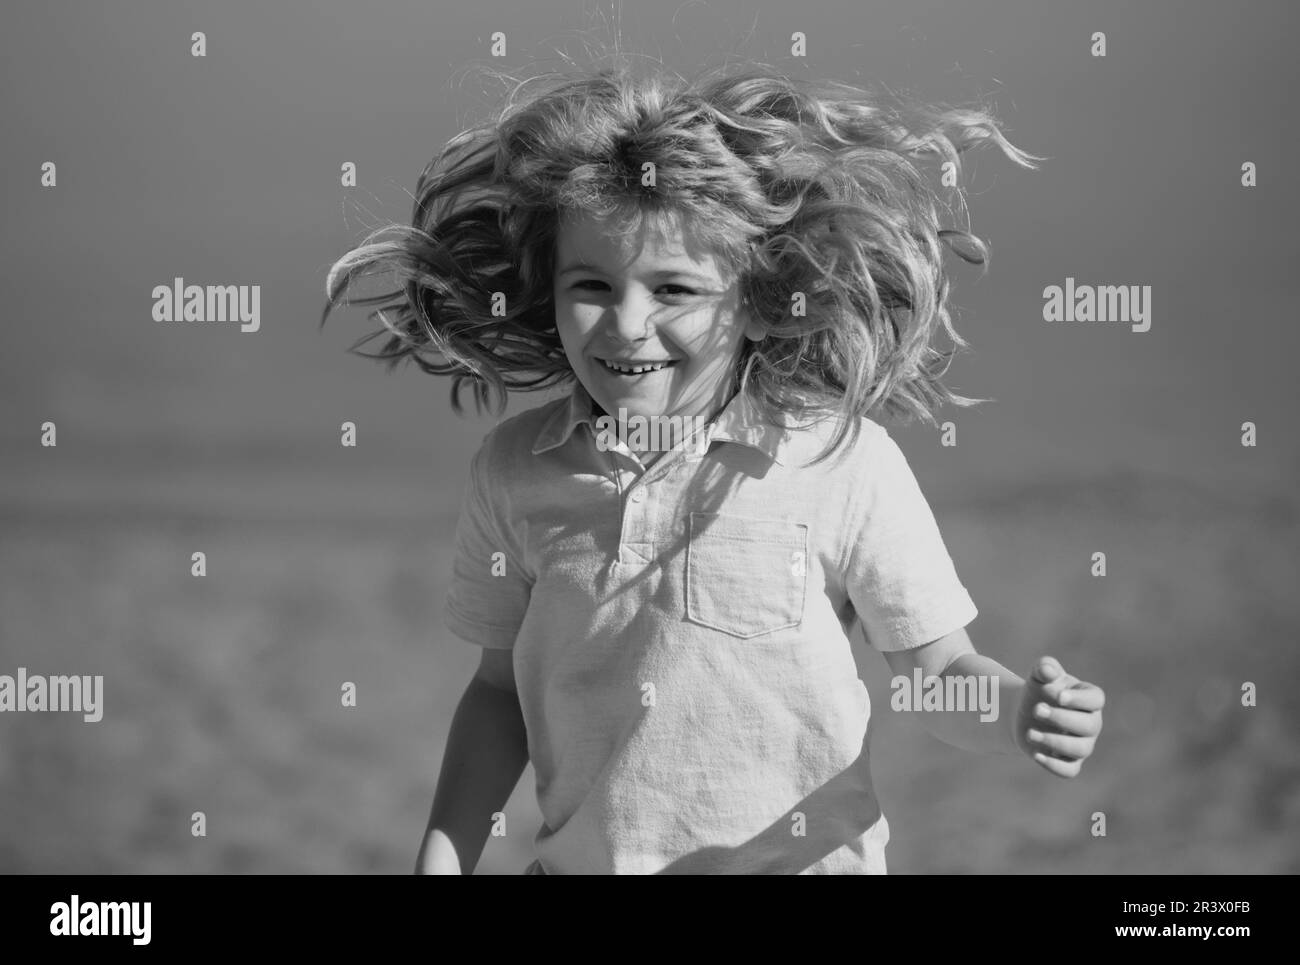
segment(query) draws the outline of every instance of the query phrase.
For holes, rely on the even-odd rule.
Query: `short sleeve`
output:
[[[528,606],[532,583],[520,561],[520,554],[506,522],[503,480],[493,466],[493,433],[489,433],[471,461],[470,481],[464,497],[456,530],[452,579],[444,611],[445,624],[458,636],[471,643],[494,649],[511,649]]]
[[[863,625],[868,642],[879,651],[899,651],[927,644],[967,625],[979,614],[975,604],[958,577],[932,511],[901,449],[882,426],[870,445],[864,479],[855,489],[857,496],[850,515],[845,562],[845,589]]]

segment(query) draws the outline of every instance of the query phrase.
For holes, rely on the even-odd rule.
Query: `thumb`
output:
[[[1064,675],[1064,669],[1056,659],[1049,656],[1042,656],[1036,664],[1032,676],[1035,681],[1041,684],[1048,684]]]

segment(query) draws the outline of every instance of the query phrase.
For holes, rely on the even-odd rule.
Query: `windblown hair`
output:
[[[351,346],[391,333],[379,358],[391,368],[408,355],[427,373],[452,376],[451,406],[461,413],[461,389],[471,387],[477,409],[503,410],[508,391],[541,389],[574,379],[556,328],[552,285],[558,228],[569,211],[611,218],[635,232],[645,219],[685,213],[695,234],[740,281],[741,296],[767,333],[760,342],[745,340],[735,377],[775,425],[788,426],[787,417],[843,416],[819,461],[860,430],[860,416],[911,416],[936,425],[934,411],[946,401],[963,407],[990,400],[956,396],[941,382],[957,349],[968,346],[951,325],[943,247],[987,271],[988,247],[970,231],[941,223],[941,214],[967,210],[960,187],[932,189],[922,169],[927,163],[960,177],[962,152],[989,142],[1026,169],[1042,160],[1009,144],[989,110],[921,104],[837,82],[793,80],[766,66],[709,69],[690,80],[658,70],[643,76],[623,61],[570,76],[552,73],[517,84],[496,117],[453,138],[418,178],[412,224],[382,227],[331,267],[322,322],[360,275],[396,271],[400,289],[354,302],[380,305],[368,315],[384,326]],[[954,343],[948,352],[933,345],[941,328]],[[653,163],[654,187],[641,184],[645,162]]]

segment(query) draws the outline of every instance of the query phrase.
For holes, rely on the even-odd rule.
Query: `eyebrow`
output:
[[[689,278],[705,285],[717,285],[718,281],[686,268],[669,268],[650,273],[652,278],[675,277]],[[560,270],[559,274],[563,275],[580,271],[586,271],[601,274],[605,272],[599,267],[580,260],[569,264]]]

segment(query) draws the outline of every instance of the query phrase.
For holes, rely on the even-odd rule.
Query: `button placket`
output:
[[[643,490],[638,484],[638,480],[644,476],[644,467],[640,474],[623,468],[620,464],[620,456],[639,464],[632,453],[621,444],[607,450],[610,467],[610,478],[614,483],[617,491],[619,511],[619,534],[616,552],[610,566],[612,572],[617,573],[621,568],[642,566],[650,562],[650,547],[646,542],[628,538],[630,533],[634,535],[641,531],[636,512],[631,511],[632,504],[641,504],[645,499]]]
[[[648,541],[644,539],[649,508],[646,496],[646,480],[644,470],[640,475],[629,482],[623,513],[623,522],[619,552],[621,564],[638,568],[649,563],[652,555]]]
[[[650,468],[642,468],[641,473],[630,480],[627,485],[620,545],[620,561],[638,566],[653,563],[655,552],[654,527],[658,503],[653,487],[674,472],[680,460],[680,453],[670,451],[661,456]]]
[[[655,501],[649,487],[661,481],[680,467],[684,454],[676,449],[666,452],[648,469],[631,450],[620,442],[607,450],[610,467],[610,477],[616,486],[620,510],[619,544],[610,569],[616,572],[623,567],[639,568],[654,561],[654,539],[645,537],[652,533]],[[634,464],[640,472],[624,468],[621,464],[622,458]]]

